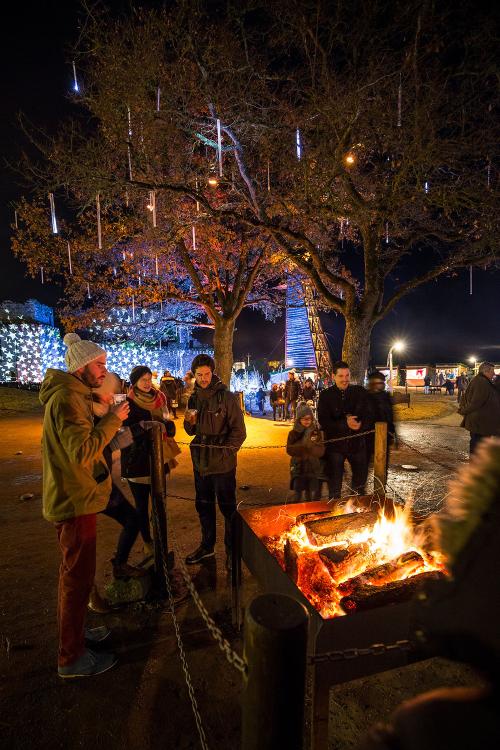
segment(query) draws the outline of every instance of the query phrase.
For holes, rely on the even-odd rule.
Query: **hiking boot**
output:
[[[96,586],[94,585],[91,591],[88,604],[88,609],[95,613],[104,614],[110,613],[112,611],[106,602],[101,596]]]
[[[100,674],[110,669],[117,663],[117,659],[114,654],[107,652],[95,652],[88,648],[80,658],[71,664],[66,666],[58,666],[58,672],[59,676],[64,679],[69,679],[92,676]]]
[[[144,577],[148,574],[147,570],[129,565],[128,563],[122,563],[120,564],[113,562],[113,577],[118,580],[124,579]]]
[[[185,558],[185,562],[189,565],[196,564],[200,562],[204,559],[209,558],[214,556],[214,550],[206,547],[201,544],[195,551],[190,554]]]
[[[101,643],[110,636],[111,630],[105,626],[99,626],[92,628],[85,628],[85,639],[88,643],[92,644]]]

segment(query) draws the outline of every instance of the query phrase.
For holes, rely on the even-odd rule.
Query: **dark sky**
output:
[[[71,85],[72,73],[67,61],[70,56],[67,51],[75,37],[79,3],[75,0],[48,0],[33,2],[9,3],[9,21],[4,17],[1,48],[2,60],[0,87],[1,116],[0,123],[0,151],[4,160],[15,161],[25,143],[17,123],[17,113],[22,110],[33,122],[49,129],[57,127],[57,122],[71,109],[65,97]],[[385,360],[388,347],[395,338],[403,338],[407,343],[405,358],[408,363],[462,361],[472,355],[500,362],[500,271],[474,270],[473,295],[469,294],[468,273],[464,271],[454,278],[444,278],[419,289],[399,304],[391,314],[375,328],[373,336],[372,361],[381,363]],[[11,254],[9,236],[13,213],[10,204],[24,192],[15,174],[3,168],[0,186],[0,251],[2,262],[0,277],[0,300],[9,299],[20,301],[33,297],[54,305],[61,291],[26,277],[23,266]],[[235,341],[235,355],[278,358],[283,357],[284,317],[272,325],[256,313],[247,310],[239,319]],[[341,318],[335,315],[322,315],[334,358],[340,355],[343,327]],[[113,7],[128,7],[127,0],[114,0]]]

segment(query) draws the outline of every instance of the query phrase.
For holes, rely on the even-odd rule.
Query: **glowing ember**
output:
[[[361,527],[357,515],[342,514],[296,524],[279,536],[262,540],[284,570],[291,576],[302,593],[324,618],[332,618],[360,608],[370,599],[374,606],[380,606],[380,600],[386,593],[389,601],[392,594],[399,595],[402,589],[410,589],[424,579],[417,578],[406,586],[400,582],[435,571],[444,572],[444,560],[441,553],[429,550],[429,543],[421,529],[414,527],[404,509],[396,508],[394,518],[388,518],[381,513],[376,521],[373,513],[366,513],[367,525]]]

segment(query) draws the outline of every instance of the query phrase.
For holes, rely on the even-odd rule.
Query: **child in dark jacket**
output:
[[[292,457],[290,462],[291,480],[290,486],[295,492],[295,502],[301,502],[303,493],[306,501],[319,500],[321,496],[321,483],[319,478],[321,473],[320,458],[324,455],[325,449],[322,443],[322,436],[315,419],[311,408],[305,404],[298,404],[296,418],[293,429],[289,433],[287,441],[287,453]]]

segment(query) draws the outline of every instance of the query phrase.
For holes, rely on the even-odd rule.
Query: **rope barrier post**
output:
[[[304,746],[304,712],[309,615],[305,607],[293,598],[280,594],[267,594],[256,597],[246,610],[244,633],[244,655],[248,669],[244,685],[242,717],[242,750],[275,750],[280,747],[289,750],[302,750]]]
[[[383,501],[384,515],[389,518],[394,517],[394,504],[392,499],[386,496],[385,492],[387,480],[388,454],[388,426],[386,422],[375,422],[374,453],[374,494],[379,495]]]
[[[151,500],[153,508],[153,519],[154,561],[155,578],[161,592],[166,593],[165,569],[163,565],[163,556],[167,562],[167,569],[171,570],[174,565],[174,554],[168,551],[167,524],[165,507],[166,491],[166,483],[163,454],[161,422],[151,422],[151,427],[148,431],[150,442],[151,494]]]

